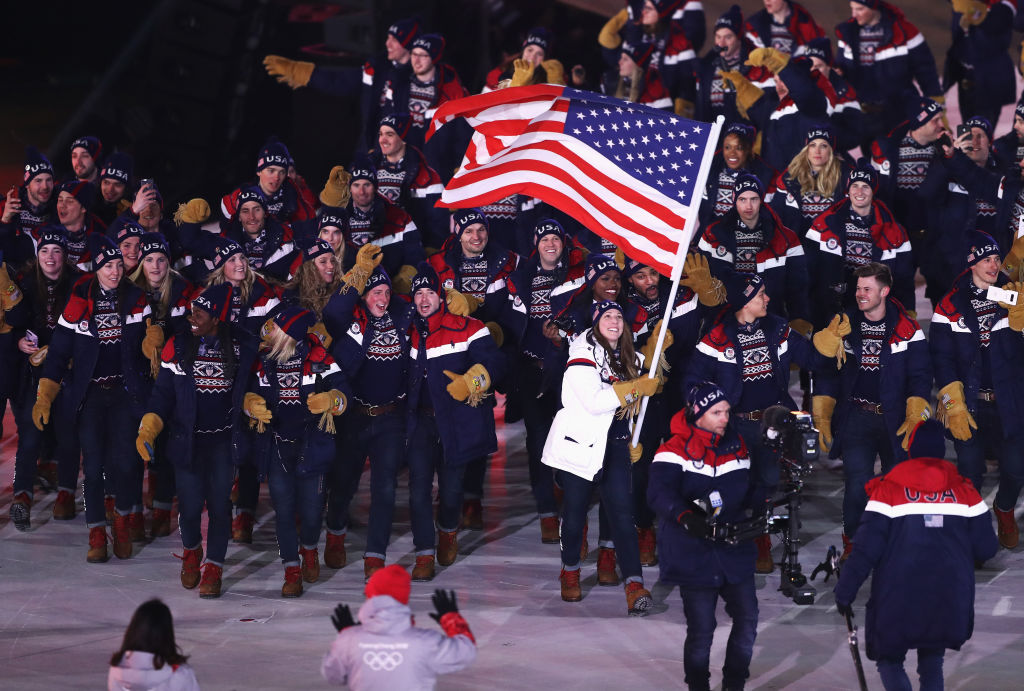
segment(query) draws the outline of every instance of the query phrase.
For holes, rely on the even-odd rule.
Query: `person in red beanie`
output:
[[[328,682],[347,685],[355,691],[374,689],[434,689],[437,675],[458,671],[470,665],[476,658],[476,642],[466,622],[458,611],[454,591],[435,590],[432,599],[436,612],[429,615],[440,624],[445,634],[415,627],[411,610],[408,605],[411,589],[411,578],[407,570],[394,563],[378,571],[370,578],[365,587],[366,602],[358,609],[359,621],[353,619],[348,605],[339,603],[330,619],[339,633],[322,662],[321,673]]]

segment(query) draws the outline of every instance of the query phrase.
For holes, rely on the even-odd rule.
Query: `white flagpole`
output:
[[[655,378],[657,369],[656,365],[660,359],[686,256],[697,226],[697,215],[709,172],[716,149],[721,130],[724,124],[724,116],[719,115],[711,125],[712,129],[702,159],[691,201],[684,215],[684,239],[680,244],[673,265],[670,279],[671,285],[657,338],[656,346],[651,363],[647,363],[649,368],[649,378]],[[650,398],[644,397],[641,404],[641,408],[633,429],[631,445],[637,445]]]

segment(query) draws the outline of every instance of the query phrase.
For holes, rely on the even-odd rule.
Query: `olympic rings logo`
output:
[[[386,652],[366,651],[363,656],[363,662],[374,671],[394,671],[403,661],[403,657],[401,653],[397,652]]]

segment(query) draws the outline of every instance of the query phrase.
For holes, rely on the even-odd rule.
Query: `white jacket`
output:
[[[561,397],[563,406],[555,416],[544,447],[542,461],[545,465],[571,473],[591,481],[602,468],[609,429],[620,402],[610,383],[619,380],[610,370],[607,356],[602,346],[587,342],[592,329],[587,329],[570,341],[567,367],[563,377]],[[641,361],[642,357],[638,352],[637,359]]]
[[[190,666],[182,664],[175,667],[166,663],[159,669],[154,668],[152,653],[137,651],[125,651],[119,666],[110,666],[108,676],[108,691],[199,691],[200,687]]]

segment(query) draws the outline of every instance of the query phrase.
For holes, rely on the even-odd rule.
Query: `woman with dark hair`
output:
[[[200,688],[192,668],[187,664],[188,656],[183,654],[175,639],[172,614],[167,606],[159,599],[152,599],[140,605],[135,611],[125,633],[121,648],[111,656],[107,691],[137,691],[142,688],[151,691],[196,691]]]
[[[543,453],[543,462],[556,470],[556,478],[564,493],[561,530],[562,566],[560,577],[562,599],[568,602],[581,601],[580,562],[584,523],[594,487],[599,488],[625,585],[628,614],[644,616],[652,605],[650,593],[644,588],[637,534],[633,519],[631,485],[630,421],[639,408],[641,399],[656,392],[660,380],[641,375],[642,358],[635,353],[621,307],[617,303],[606,300],[594,304],[592,311],[592,326],[570,342],[568,364],[562,383],[562,408],[555,416]]]
[[[753,126],[745,123],[732,122],[724,129],[721,148],[712,161],[700,209],[700,218],[704,226],[722,217],[735,207],[735,183],[740,173],[747,172],[756,176],[767,189],[778,173],[753,151],[757,132]]]

